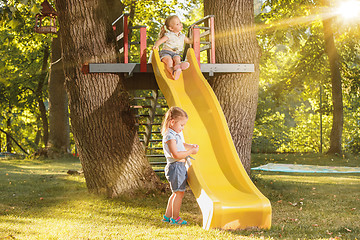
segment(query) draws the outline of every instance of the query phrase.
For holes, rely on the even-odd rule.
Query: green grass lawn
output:
[[[206,231],[201,228],[202,219],[200,210],[191,192],[187,191],[181,212],[182,217],[190,222],[189,226],[179,227],[160,222],[170,193],[129,198],[109,199],[88,194],[83,175],[71,176],[66,173],[69,169],[79,170],[81,167],[79,161],[75,159],[32,160],[0,159],[0,239],[331,239],[357,239],[360,235],[360,174],[303,174],[295,173],[253,172],[253,179],[261,192],[271,200],[273,212],[273,221],[271,230],[256,229],[237,231],[225,231],[217,229]],[[359,166],[360,160],[359,156],[340,156],[335,158],[314,154],[255,154],[253,158],[253,167],[270,162],[309,164],[340,166]]]

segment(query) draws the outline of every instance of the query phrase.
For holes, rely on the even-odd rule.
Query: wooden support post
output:
[[[194,26],[193,31],[193,41],[194,39],[193,47],[195,54],[197,60],[200,67],[200,28],[198,26]]]
[[[124,63],[128,63],[129,62],[128,59],[129,44],[128,37],[129,32],[128,25],[128,16],[126,15],[124,15],[123,21],[124,39],[123,37],[124,47],[123,45],[124,49]]]
[[[146,27],[144,26],[143,25],[140,29],[140,72],[147,72],[147,58],[146,49],[147,45],[146,40]]]
[[[211,46],[210,55],[210,63],[213,64],[215,63],[215,33],[214,20],[214,16],[212,16],[209,18],[210,34],[210,42]]]

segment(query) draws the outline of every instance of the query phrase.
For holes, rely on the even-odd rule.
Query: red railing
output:
[[[124,63],[129,63],[129,50],[130,46],[136,44],[140,45],[140,72],[145,72],[147,71],[146,34],[146,26],[137,26],[129,27],[128,20],[129,14],[123,14],[117,19],[112,23],[113,29],[116,35],[116,40],[119,44],[119,53],[122,54]],[[209,15],[198,21],[189,26],[189,33],[193,36],[194,42],[192,46],[195,52],[196,57],[200,66],[200,53],[203,51],[207,51],[208,55],[208,63],[215,63],[215,42],[214,19],[214,15]],[[129,34],[130,30],[134,30],[139,28],[140,32],[140,42],[129,42]],[[204,38],[206,39],[204,41],[200,40]]]
[[[112,23],[113,30],[115,31],[116,37],[116,41],[120,43],[119,45],[118,43],[120,53],[123,53],[123,62],[125,63],[129,63],[129,49],[131,45],[140,45],[140,72],[147,72],[147,55],[146,50],[147,46],[146,39],[146,26],[137,26],[129,27],[128,22],[128,18],[129,14],[123,14],[117,19]],[[140,41],[138,42],[129,42],[129,32],[130,30],[134,30],[139,28],[140,32]],[[121,40],[123,40],[122,44],[121,44]]]
[[[189,26],[189,31],[193,33],[192,34],[194,41],[193,48],[198,62],[200,65],[200,52],[204,51],[208,51],[208,60],[211,64],[215,63],[215,38],[214,21],[214,17],[213,15],[209,15],[198,21]],[[201,41],[202,38],[205,38],[205,41]]]

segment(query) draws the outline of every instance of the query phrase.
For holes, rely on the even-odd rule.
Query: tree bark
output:
[[[68,104],[67,97],[64,84],[65,80],[61,50],[60,33],[57,38],[53,38],[52,45],[52,53],[51,57],[52,61],[50,76],[48,85],[49,97],[49,141],[48,148],[53,152],[61,154],[69,153],[69,144],[70,146],[69,135],[70,131],[69,127]]]
[[[40,142],[41,138],[41,126],[39,122],[40,122],[40,116],[37,116],[37,120],[36,121],[37,125],[37,129],[36,134],[34,141],[35,145],[38,146]]]
[[[9,133],[7,133],[6,136],[6,151],[10,153],[12,150],[11,138]],[[10,133],[11,131],[10,132],[11,126],[11,120],[10,115],[9,115],[6,121],[7,125],[7,127],[9,130]],[[11,109],[9,112],[11,113]]]
[[[122,194],[133,193],[143,190],[155,190],[160,182],[146,159],[144,150],[139,140],[135,125],[135,118],[130,110],[129,97],[125,90],[122,77],[115,74],[83,74],[80,67],[85,63],[110,63],[116,61],[114,36],[109,17],[110,11],[104,1],[96,0],[83,1],[73,0],[56,0],[61,38],[62,50],[65,72],[65,87],[68,93],[72,131],[74,136],[87,185],[90,192],[98,194],[105,194],[109,197],[116,197]],[[119,15],[122,13],[122,9],[117,8]],[[117,5],[119,1],[113,1]]]
[[[49,136],[48,125],[48,121],[46,108],[43,99],[43,89],[45,81],[48,66],[48,62],[50,54],[49,49],[48,47],[45,47],[44,50],[43,62],[41,72],[42,73],[35,91],[36,97],[38,104],[40,115],[41,123],[42,121],[43,132],[42,137],[43,135],[43,141],[45,148],[47,145]]]
[[[329,59],[330,70],[331,74],[332,92],[333,112],[333,119],[332,128],[330,136],[330,147],[328,151],[329,154],[341,154],[342,149],[341,144],[342,140],[343,122],[343,111],[342,88],[341,82],[340,63],[340,58],[336,48],[332,28],[331,26],[332,22],[332,18],[328,18],[323,20],[323,26],[325,45],[325,50],[327,55]]]
[[[256,114],[258,97],[259,73],[259,68],[260,48],[257,42],[254,27],[254,14],[253,1],[247,0],[237,0],[233,1],[225,0],[204,0],[204,5],[205,15],[215,15],[215,23],[216,45],[215,54],[217,63],[253,63],[255,66],[255,73],[249,73],[217,74],[210,82],[223,110],[237,151],[246,171],[250,174],[251,154],[251,146]]]

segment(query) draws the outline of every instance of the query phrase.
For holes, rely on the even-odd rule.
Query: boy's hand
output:
[[[159,47],[157,46],[153,46],[153,50],[159,50]]]

